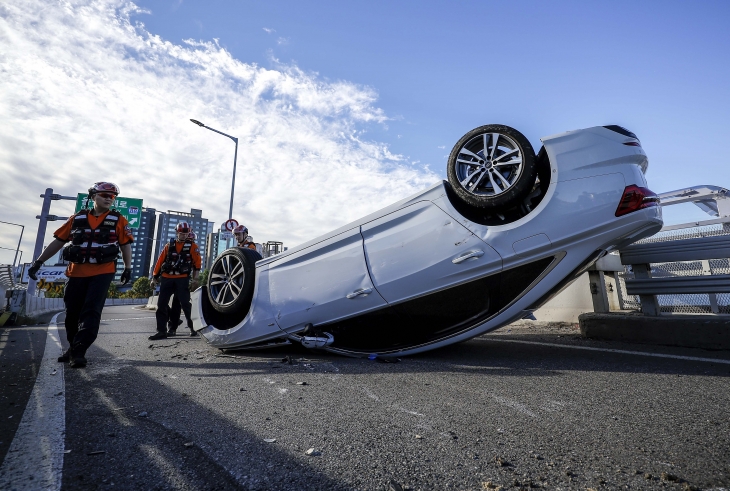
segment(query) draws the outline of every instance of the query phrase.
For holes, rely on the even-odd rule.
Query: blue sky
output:
[[[374,123],[367,128],[370,137],[388,143],[391,149],[445,177],[445,158],[455,141],[470,128],[489,123],[504,123],[518,128],[537,146],[540,137],[570,129],[605,124],[622,124],[638,134],[650,158],[649,184],[659,192],[702,183],[730,186],[725,138],[730,132],[730,28],[730,2],[611,2],[379,1],[356,2],[330,1],[235,1],[141,0],[138,4],[152,14],[137,16],[149,30],[175,42],[186,38],[215,39],[236,58],[268,67],[289,63],[332,80],[346,80],[373,88],[378,94],[377,104],[391,118],[386,127]]]
[[[482,124],[496,122],[514,125],[536,144],[540,136],[580,127],[611,123],[624,125],[639,134],[652,160],[652,178],[662,189],[685,184],[684,178],[656,175],[654,171],[676,164],[690,139],[695,150],[712,150],[728,129],[730,57],[730,2],[551,2],[315,1],[235,1],[143,0],[137,3],[152,13],[136,17],[152,31],[176,43],[185,38],[216,40],[238,59],[274,68],[277,60],[334,80],[340,79],[373,87],[379,95],[377,103],[392,118],[386,131],[376,125],[370,129],[375,138],[386,140],[395,152],[402,153],[443,173],[444,152],[437,149],[440,144],[449,148],[465,131]],[[708,161],[692,174],[703,182],[718,178]]]
[[[61,195],[82,192],[95,180],[115,180],[126,196],[145,198],[145,205],[164,210],[199,208],[218,225],[227,218],[232,142],[190,124],[191,117],[241,138],[234,216],[246,224],[258,240],[281,240],[293,246],[445,178],[446,156],[461,135],[480,124],[509,124],[525,134],[538,150],[540,136],[596,125],[621,124],[638,134],[650,160],[648,178],[651,189],[661,192],[699,184],[730,186],[725,135],[730,134],[730,38],[728,2],[526,2],[241,1],[139,0],[135,5],[122,0],[21,0],[0,5],[0,45],[4,47],[0,73],[0,167],[5,183],[0,189],[4,220],[27,225],[23,248],[29,255],[42,191],[51,184]],[[669,223],[709,218],[690,205],[666,213]],[[15,248],[15,230],[0,229],[0,246]],[[55,202],[53,214],[70,214],[62,202]]]

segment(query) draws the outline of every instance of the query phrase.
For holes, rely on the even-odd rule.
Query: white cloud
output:
[[[277,40],[277,44],[280,45],[285,45],[289,44],[289,38],[281,37],[280,36]]]
[[[363,137],[366,124],[382,124],[388,117],[374,105],[377,95],[372,89],[344,81],[327,82],[294,66],[270,70],[235,59],[215,42],[187,41],[181,45],[165,41],[129,19],[139,9],[124,0],[75,0],[51,3],[47,0],[26,0],[0,3],[0,73],[4,82],[0,88],[0,165],[3,220],[26,224],[25,259],[30,259],[40,205],[39,195],[47,186],[64,195],[83,191],[96,180],[116,181],[124,196],[144,198],[146,205],[160,210],[202,208],[205,216],[219,224],[227,217],[234,143],[230,140],[189,123],[191,117],[239,138],[234,217],[247,225],[257,240],[281,240],[292,246],[404,197],[438,180],[438,176],[391,153],[386,145]],[[53,202],[52,214],[69,214],[71,202]],[[0,246],[15,248],[13,234],[2,233]]]
[[[271,28],[264,27],[263,29],[267,34],[271,34],[276,32],[276,30]]]

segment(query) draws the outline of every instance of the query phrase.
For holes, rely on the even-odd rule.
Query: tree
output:
[[[207,284],[207,281],[209,273],[209,269],[206,268],[201,271],[198,278],[200,285],[204,285]]]
[[[108,291],[107,298],[119,298],[119,292],[117,286],[114,282],[111,282]]]
[[[141,277],[136,280],[133,285],[129,292],[131,298],[147,298],[153,296],[154,290],[150,286],[150,282],[149,278],[145,276],[146,277]]]
[[[207,269],[203,269],[200,273],[198,277],[198,282],[197,286],[202,286],[207,284],[208,274],[209,276],[209,270]],[[190,285],[190,291],[194,291],[193,285],[192,281]]]

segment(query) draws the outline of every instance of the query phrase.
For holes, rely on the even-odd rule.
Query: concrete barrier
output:
[[[66,310],[63,298],[49,298],[26,295],[25,310],[24,315],[31,317],[35,317],[50,312]],[[148,299],[142,298],[140,299],[106,299],[105,306],[134,305],[142,305],[147,303]]]
[[[152,296],[147,299],[147,302],[146,309],[151,310],[157,310],[157,305],[159,297],[157,296]]]
[[[638,313],[587,313],[580,315],[579,321],[581,333],[586,337],[594,339],[611,340],[635,343],[640,343],[720,350],[730,349],[730,315],[679,314],[656,316],[648,316]]]
[[[35,316],[54,311],[60,311],[65,309],[65,305],[62,298],[52,298],[38,297],[26,294],[26,304],[25,315],[29,316]]]

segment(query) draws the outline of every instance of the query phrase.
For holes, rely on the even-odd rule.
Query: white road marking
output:
[[[59,490],[62,482],[63,456],[65,433],[65,392],[63,364],[57,363],[57,357],[63,353],[56,322],[60,313],[54,316],[48,326],[46,344],[38,375],[21,421],[5,459],[0,468],[0,489],[27,490]]]
[[[530,417],[535,418],[539,417],[535,413],[529,410],[525,405],[500,396],[492,396],[498,403],[502,404]]]
[[[109,319],[101,319],[101,322],[120,321],[134,320],[149,319],[156,319],[156,317],[154,316],[146,316],[148,317],[129,318]]]
[[[477,340],[491,342],[489,341],[545,346],[582,350],[603,352],[653,357],[685,360],[726,364],[730,364],[730,360],[710,358],[676,355],[627,350],[578,346],[552,343],[504,339],[497,339],[493,337],[489,338],[477,338]]]

